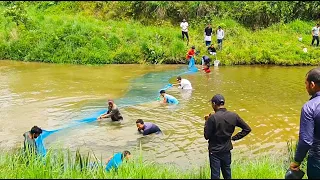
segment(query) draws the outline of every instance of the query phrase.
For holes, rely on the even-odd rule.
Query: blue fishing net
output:
[[[161,72],[156,72],[148,73],[138,78],[134,79],[130,82],[131,86],[129,91],[121,98],[115,100],[115,102],[120,108],[130,106],[141,104],[153,101],[159,96],[159,91],[162,89],[166,90],[172,87],[172,84],[168,83],[170,78],[187,74],[195,73],[199,70],[195,67],[195,61],[192,57],[189,62],[188,68],[182,68],[174,70],[167,71]],[[108,110],[101,110],[94,113],[89,117],[82,119],[73,121],[65,126],[58,129],[52,130],[43,130],[43,132],[36,140],[38,154],[45,156],[46,152],[45,146],[43,140],[52,134],[68,128],[78,126],[84,123],[90,123],[96,121],[99,116]]]

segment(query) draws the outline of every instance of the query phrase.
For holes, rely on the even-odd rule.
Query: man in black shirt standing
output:
[[[231,151],[233,148],[231,140],[235,141],[242,138],[251,132],[251,128],[240,118],[238,114],[229,111],[224,107],[225,101],[224,97],[220,94],[216,94],[211,100],[212,106],[216,114],[209,114],[209,116],[205,116],[205,121],[206,119],[204,130],[204,136],[206,140],[209,140],[209,147],[208,145],[210,163],[211,175],[211,179],[220,179],[220,167],[222,172],[224,179],[231,179]],[[231,137],[234,131],[236,126],[242,128],[242,131]]]
[[[206,46],[210,46],[211,43],[212,29],[210,24],[208,24],[204,31],[204,37],[206,38],[204,38]]]

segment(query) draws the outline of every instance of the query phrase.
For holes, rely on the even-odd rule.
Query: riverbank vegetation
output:
[[[132,2],[62,2],[58,1],[36,2],[18,2],[8,1],[0,3],[0,10],[5,13],[0,18],[0,59],[33,61],[56,63],[91,64],[106,64],[117,63],[121,64],[138,63],[182,63],[185,59],[185,54],[192,44],[201,52],[196,59],[200,63],[200,57],[207,54],[203,39],[203,31],[208,21],[212,23],[214,30],[220,25],[225,31],[225,39],[223,43],[223,50],[218,52],[217,58],[224,65],[247,64],[305,65],[317,65],[320,60],[320,48],[311,47],[311,29],[319,18],[315,12],[319,12],[320,2],[199,2],[142,2],[138,1]],[[181,38],[181,31],[179,25],[182,18],[186,18],[190,25],[189,30],[190,42],[188,46]],[[215,35],[212,42],[217,46]],[[302,37],[302,42],[298,41],[298,37]],[[307,48],[307,52],[303,52],[303,48]]]
[[[52,148],[44,159],[37,159],[32,156],[25,156],[18,150],[1,152],[0,157],[0,178],[51,178],[98,178],[145,179],[153,179],[157,178],[170,179],[178,178],[187,179],[210,179],[210,169],[208,163],[201,167],[183,170],[173,165],[167,164],[159,164],[148,161],[143,158],[143,154],[141,150],[137,151],[137,153],[133,153],[133,158],[119,167],[118,173],[114,172],[105,173],[105,163],[100,162],[101,158],[97,157],[92,153],[84,154],[86,153],[80,154],[79,150],[74,152],[58,150],[54,151]],[[292,144],[288,143],[288,151],[280,154],[275,152],[261,156],[253,157],[246,157],[242,159],[235,159],[233,156],[232,169],[232,177],[238,179],[267,179],[283,178],[291,160],[292,160],[294,150]],[[305,162],[302,167],[305,171]],[[93,166],[94,162],[97,166]]]

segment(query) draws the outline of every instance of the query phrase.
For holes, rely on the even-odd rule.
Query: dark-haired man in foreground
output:
[[[26,132],[23,134],[24,138],[24,151],[26,152],[33,153],[37,154],[37,147],[35,139],[40,136],[41,132],[42,134],[42,129],[37,126],[33,126],[30,131]]]
[[[307,175],[309,179],[320,179],[320,67],[311,70],[307,73],[305,83],[307,92],[311,97],[309,101],[304,104],[301,111],[300,122],[299,140],[295,155],[294,160],[290,165],[290,169],[294,171],[298,171],[301,163],[308,152],[307,167]]]
[[[231,179],[231,151],[233,147],[231,140],[235,141],[240,139],[244,137],[251,132],[251,128],[240,118],[238,114],[229,111],[224,107],[225,101],[224,97],[220,94],[216,94],[211,100],[211,104],[216,114],[209,114],[209,116],[205,116],[205,121],[206,119],[204,130],[204,136],[206,140],[209,140],[209,147],[208,145],[210,163],[211,175],[211,179],[220,179],[220,167],[222,172],[224,179]],[[231,137],[234,132],[236,126],[242,128],[242,131]]]
[[[156,125],[152,123],[146,122],[145,123],[142,119],[138,119],[136,122],[136,127],[137,125],[138,131],[139,133],[145,135],[143,136],[148,135],[154,133],[158,134],[162,132],[161,131],[160,128]]]

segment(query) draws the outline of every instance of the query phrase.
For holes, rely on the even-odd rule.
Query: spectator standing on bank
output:
[[[205,116],[205,120],[204,135],[205,139],[208,140],[209,146],[208,145],[211,174],[211,179],[220,179],[220,168],[224,179],[231,179],[231,151],[233,148],[231,141],[236,141],[244,137],[251,132],[251,128],[241,119],[239,115],[233,112],[228,111],[224,106],[225,104],[225,100],[223,96],[217,93],[211,100],[212,106],[215,112],[215,113],[211,115]],[[232,135],[234,132],[236,126],[242,128],[242,131],[233,136]]]
[[[313,36],[311,46],[313,46],[315,39],[317,42],[316,46],[319,46],[319,32],[320,28],[318,23],[316,26],[312,28],[312,38]]]
[[[207,47],[211,44],[212,38],[211,40],[212,34],[212,28],[210,24],[210,22],[205,29],[204,32],[204,40]]]
[[[224,30],[222,30],[221,26],[219,26],[217,32],[217,37],[218,49],[221,50],[222,50],[222,44],[224,37],[225,33],[224,35]]]
[[[189,42],[188,30],[188,26],[189,26],[187,21],[185,20],[187,19],[183,19],[183,20],[180,25],[182,32],[182,40],[184,40],[184,36],[186,36],[187,42],[187,46]]]

